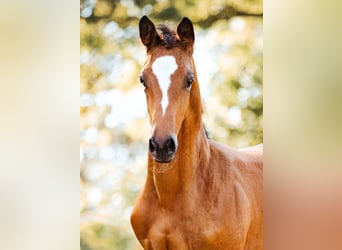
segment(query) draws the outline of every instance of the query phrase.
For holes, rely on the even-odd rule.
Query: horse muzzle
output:
[[[159,163],[167,163],[173,160],[174,157],[177,149],[178,144],[177,143],[177,138],[175,135],[171,135],[166,138],[166,140],[161,140],[156,138],[152,136],[149,140],[149,151],[154,160]]]

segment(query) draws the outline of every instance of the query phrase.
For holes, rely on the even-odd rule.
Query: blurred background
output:
[[[217,0],[156,1],[150,0],[82,0],[80,14],[80,56],[81,72],[80,95],[80,159],[81,163],[80,176],[80,209],[81,249],[105,250],[110,249],[141,249],[130,226],[129,217],[136,198],[144,183],[146,173],[147,143],[150,131],[143,87],[139,84],[138,77],[145,58],[145,50],[139,40],[138,23],[141,16],[146,15],[155,23],[167,23],[174,28],[184,15],[193,20],[195,31],[195,48],[194,57],[199,79],[204,106],[204,114],[203,118],[206,127],[213,139],[237,148],[255,145],[263,142],[263,94],[262,90],[263,74],[262,0],[236,0],[231,1]]]

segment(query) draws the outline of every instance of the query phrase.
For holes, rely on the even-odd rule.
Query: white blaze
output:
[[[168,90],[171,83],[171,75],[175,72],[178,67],[175,58],[172,56],[164,56],[157,58],[154,62],[152,66],[152,70],[158,81],[160,89],[161,89],[162,95],[161,103],[163,115],[164,115],[166,110],[169,103],[168,96]]]

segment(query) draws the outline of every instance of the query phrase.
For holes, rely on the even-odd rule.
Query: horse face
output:
[[[192,55],[194,36],[192,22],[185,17],[177,27],[177,34],[165,29],[161,38],[157,33],[154,25],[147,17],[143,17],[139,22],[140,37],[147,50],[147,58],[144,67],[140,76],[140,82],[144,85],[146,96],[150,121],[152,128],[152,135],[149,141],[149,151],[154,160],[161,163],[166,163],[172,161],[176,153],[178,144],[177,136],[187,113],[190,101],[190,95],[193,83],[195,80],[195,70]]]
[[[149,141],[149,149],[151,154],[155,160],[162,163],[169,162],[174,158],[177,148],[177,136],[187,112],[189,105],[190,94],[192,85],[194,81],[194,72],[192,58],[188,55],[180,53],[180,49],[175,49],[172,51],[161,48],[158,50],[154,50],[148,57],[147,61],[140,77],[140,80],[144,85],[150,120],[152,127],[152,135]]]

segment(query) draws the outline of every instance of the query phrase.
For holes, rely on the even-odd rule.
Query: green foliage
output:
[[[110,249],[127,250],[131,250],[136,248],[136,244],[132,244],[134,243],[131,238],[132,236],[126,232],[121,229],[120,227],[116,227],[104,224],[99,224],[95,223],[91,225],[83,228],[81,228],[80,249],[83,250],[106,250]]]
[[[196,39],[194,56],[199,78],[204,105],[204,122],[212,138],[235,147],[243,147],[262,143],[263,133],[262,125],[263,109],[262,84],[262,1],[258,0],[229,1],[219,0],[188,0],[184,1],[126,0],[82,0],[81,5],[81,35],[81,115],[80,119],[81,135],[80,153],[81,163],[81,249],[140,249],[130,228],[129,215],[135,200],[145,180],[146,168],[147,142],[150,130],[146,108],[144,92],[137,79],[145,57],[145,50],[139,41],[138,28],[139,17],[146,14],[156,23],[166,22],[174,26],[184,16],[188,16],[195,24]]]

